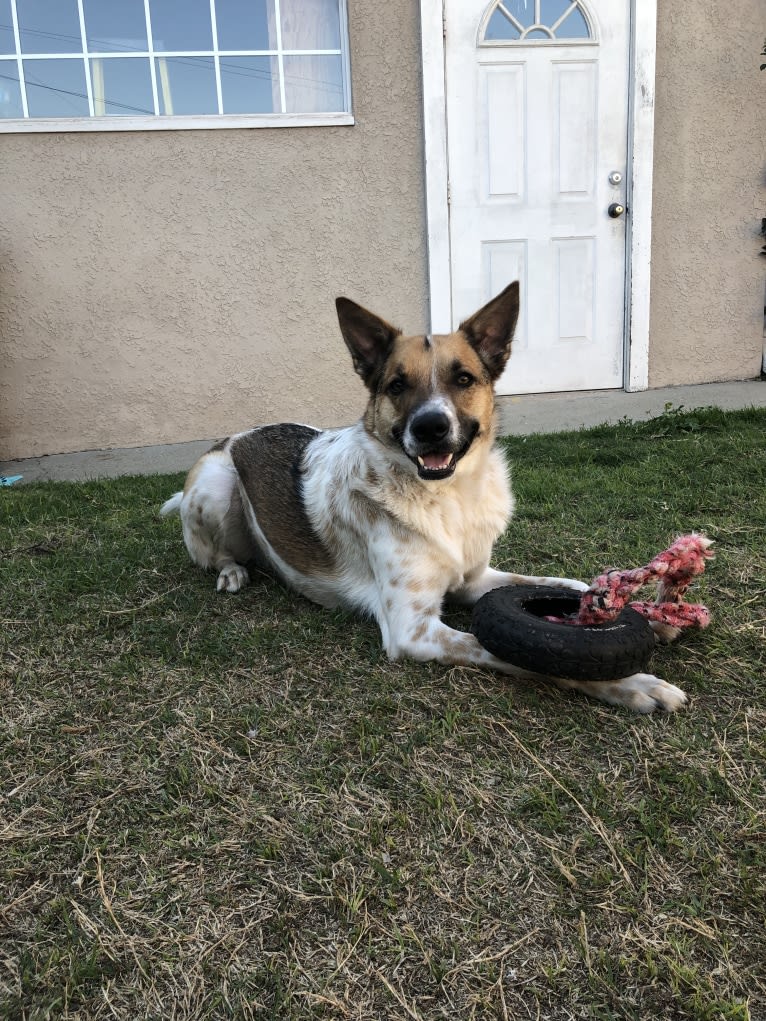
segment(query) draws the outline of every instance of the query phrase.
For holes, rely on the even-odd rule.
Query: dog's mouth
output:
[[[458,463],[467,453],[475,437],[478,428],[471,430],[471,434],[466,443],[457,451],[443,451],[435,450],[414,455],[406,454],[416,466],[421,479],[432,481],[448,478],[454,474]]]
[[[430,452],[410,458],[417,466],[419,476],[423,479],[434,480],[447,478],[454,473],[459,457],[463,453],[445,452]]]
[[[428,440],[412,443],[411,438],[407,437],[404,430],[395,427],[392,432],[392,438],[416,468],[420,478],[427,481],[435,481],[449,478],[454,474],[458,463],[468,452],[480,430],[479,422],[469,419],[462,426],[460,438],[466,440],[459,449],[455,450],[455,441],[444,438],[440,447],[438,439],[431,447]]]

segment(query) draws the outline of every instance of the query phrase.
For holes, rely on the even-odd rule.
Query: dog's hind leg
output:
[[[227,452],[216,450],[207,454],[199,460],[188,476],[180,506],[184,540],[192,560],[201,567],[218,571],[217,590],[235,593],[249,582],[249,574],[245,564],[254,558],[257,552],[248,531],[243,512],[236,471]]]

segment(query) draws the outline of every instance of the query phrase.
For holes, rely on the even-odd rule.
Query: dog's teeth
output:
[[[420,466],[425,467],[425,463],[424,458],[418,455],[417,459]]]

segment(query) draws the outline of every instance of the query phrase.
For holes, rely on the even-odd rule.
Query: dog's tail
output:
[[[159,512],[161,516],[166,516],[179,513],[180,507],[183,497],[183,491],[177,492],[163,504]]]

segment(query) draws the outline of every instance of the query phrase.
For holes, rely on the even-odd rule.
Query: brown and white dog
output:
[[[256,563],[305,596],[326,607],[345,607],[376,618],[387,654],[531,676],[488,653],[472,635],[448,627],[439,616],[446,597],[469,606],[490,589],[515,583],[562,583],[578,590],[587,587],[579,581],[521,576],[489,567],[492,545],[506,527],[514,507],[504,456],[495,446],[494,385],[508,360],[519,307],[519,283],[513,283],[449,335],[408,336],[347,298],[336,300],[341,332],[370,395],[364,417],[351,427],[322,431],[298,424],[267,425],[233,436],[215,445],[191,470],[182,493],[177,493],[162,506],[162,514],[180,511],[185,542],[194,563],[218,571],[218,591],[236,592],[249,581],[247,563]],[[609,683],[553,679],[556,684],[643,712],[677,709],[687,701],[683,691],[650,674],[638,674]]]

